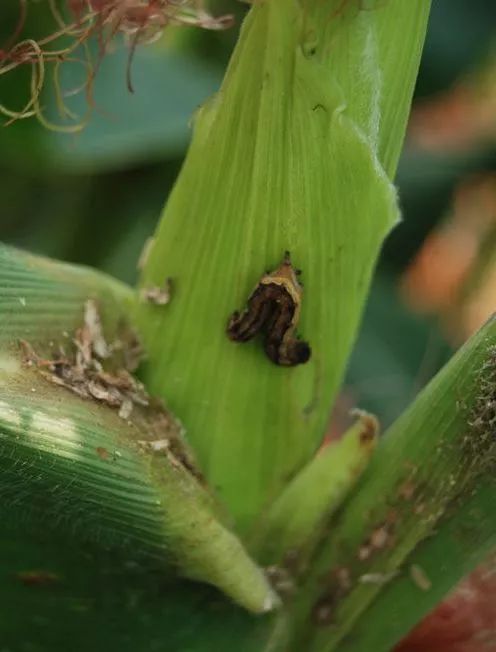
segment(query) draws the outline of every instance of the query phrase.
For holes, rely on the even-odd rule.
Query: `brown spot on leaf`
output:
[[[372,547],[379,550],[385,547],[388,541],[389,537],[388,530],[384,525],[374,530],[370,538],[370,543]]]
[[[372,550],[370,546],[366,545],[362,545],[358,550],[357,556],[360,561],[365,561],[371,556]]]
[[[358,418],[361,430],[360,431],[360,442],[365,445],[367,445],[375,441],[380,431],[380,425],[376,416],[363,410],[355,408],[350,411],[351,415]]]
[[[408,501],[412,499],[414,495],[416,490],[416,486],[411,480],[407,480],[401,485],[399,489],[398,494],[403,500]]]
[[[170,302],[172,291],[172,279],[167,278],[163,286],[153,286],[142,288],[140,292],[140,295],[143,300],[160,306],[166,305]]]
[[[276,591],[283,599],[289,598],[294,595],[296,588],[294,580],[292,576],[288,570],[282,566],[272,565],[265,568],[265,573],[271,584]]]
[[[333,623],[334,604],[334,600],[328,596],[324,596],[316,603],[312,611],[312,619],[315,624],[321,626],[327,626]]]
[[[347,592],[352,588],[351,575],[349,569],[345,567],[335,569],[334,573],[337,581],[340,588],[343,592]]]
[[[385,521],[374,529],[366,541],[358,548],[357,557],[362,562],[367,560],[375,553],[391,547],[394,543],[395,539],[393,532],[394,526],[397,520],[397,514],[395,510],[390,510]]]
[[[110,458],[110,454],[108,450],[106,448],[102,447],[98,447],[97,446],[96,451],[101,460],[107,460]]]
[[[61,577],[55,573],[42,570],[33,570],[29,571],[22,571],[15,574],[15,577],[27,586],[51,586],[60,583]]]

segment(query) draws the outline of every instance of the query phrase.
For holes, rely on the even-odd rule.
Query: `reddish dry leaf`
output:
[[[457,587],[454,592],[420,623],[400,645],[395,648],[395,652],[496,652],[496,558],[492,561],[480,567]]]

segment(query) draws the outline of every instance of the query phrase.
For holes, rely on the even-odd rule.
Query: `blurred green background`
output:
[[[0,239],[41,254],[98,267],[132,284],[136,278],[136,262],[146,237],[152,233],[181,164],[190,136],[190,119],[196,108],[217,89],[236,38],[237,27],[221,33],[174,27],[158,44],[138,49],[132,64],[134,95],[126,89],[127,50],[118,47],[104,59],[95,84],[96,109],[83,133],[71,135],[45,130],[35,119],[25,120],[0,129]],[[473,172],[496,170],[496,148],[492,140],[458,152],[426,151],[410,140],[405,148],[397,178],[404,220],[388,239],[381,258],[341,400],[341,412],[354,405],[376,412],[385,425],[398,415],[449,356],[452,350],[433,318],[428,319],[410,312],[398,293],[398,280],[428,235],[449,208],[456,185]],[[485,61],[495,44],[496,4],[493,0],[435,0],[416,93],[416,101],[436,96]],[[22,107],[27,79],[25,69],[0,77],[0,103],[12,107]],[[45,5],[39,2],[31,11],[23,34],[38,36],[54,28]],[[17,22],[18,3],[14,0],[0,3],[0,35],[5,43]],[[234,12],[238,26],[247,5],[225,1],[212,7],[212,13]],[[76,86],[82,70],[76,67],[64,69],[64,86]],[[48,86],[44,98],[45,113],[57,120],[54,95]],[[87,108],[84,95],[71,99],[71,107],[83,115]]]

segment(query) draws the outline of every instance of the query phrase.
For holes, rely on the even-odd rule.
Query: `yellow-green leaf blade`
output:
[[[199,111],[190,153],[166,209],[143,274],[143,287],[160,285],[170,276],[177,290],[165,308],[142,304],[139,319],[151,359],[145,375],[153,390],[167,396],[172,408],[182,416],[205,472],[242,524],[248,524],[259,510],[312,455],[323,435],[330,407],[340,383],[359,320],[375,261],[383,239],[398,217],[395,191],[355,113],[347,108],[351,101],[339,84],[339,61],[324,61],[308,49],[304,30],[305,10],[284,0],[254,5],[246,21],[223,86],[218,96]],[[313,347],[309,363],[292,368],[277,368],[265,357],[260,340],[241,345],[230,342],[225,333],[228,317],[242,307],[262,274],[278,265],[285,250],[290,250],[295,266],[302,269],[304,288],[299,334]],[[425,20],[414,23],[412,39],[421,44]],[[404,119],[408,108],[403,100],[397,109]],[[404,82],[411,94],[412,74]],[[342,28],[350,31],[350,20]]]
[[[362,132],[389,176],[394,177],[401,149],[428,20],[431,0],[418,0],[414,2],[399,2],[379,0],[343,1],[331,6],[318,0],[308,0],[313,11],[307,12],[306,27],[307,48],[315,49],[315,55],[330,68],[346,99],[346,112]]]

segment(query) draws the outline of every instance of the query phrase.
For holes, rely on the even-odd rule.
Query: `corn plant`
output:
[[[383,435],[375,416],[356,410],[354,423],[338,442],[321,449],[329,414],[341,384],[382,242],[400,218],[394,181],[428,19],[429,1],[268,0],[254,3],[248,13],[221,88],[195,115],[192,143],[155,235],[144,246],[138,288],[129,287],[96,271],[49,260],[3,246],[0,250],[0,411],[2,519],[0,644],[4,650],[106,649],[111,650],[370,652],[389,651],[442,597],[496,545],[494,506],[496,334],[495,322],[488,323],[452,359]]]

